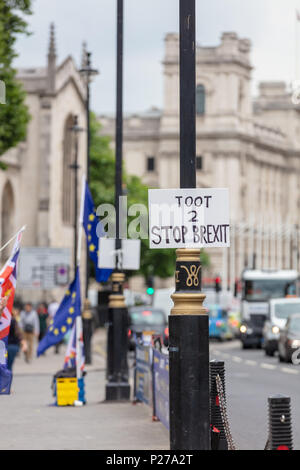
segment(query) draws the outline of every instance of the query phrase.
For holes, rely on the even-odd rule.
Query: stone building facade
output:
[[[0,208],[1,214],[0,229],[1,247],[22,225],[26,225],[22,246],[39,247],[71,248],[70,264],[72,272],[74,231],[74,172],[69,167],[74,161],[73,134],[70,130],[74,116],[78,115],[79,125],[86,129],[85,98],[85,85],[73,58],[69,56],[61,64],[57,64],[54,30],[52,26],[46,67],[18,69],[18,78],[23,84],[27,94],[26,102],[31,115],[26,140],[2,156],[1,160],[7,164],[7,171],[0,171]],[[64,290],[60,288],[55,292],[27,291],[18,292],[24,300],[48,300],[54,294],[60,299]],[[86,132],[81,132],[78,137],[79,182],[81,174],[86,173]],[[2,262],[7,255],[7,249],[2,255]]]
[[[249,40],[239,38],[235,32],[223,33],[219,46],[213,47],[197,46],[196,72],[197,94],[196,106],[197,114],[197,187],[229,187],[232,231],[231,232],[231,249],[218,250],[210,249],[211,266],[206,274],[207,278],[222,275],[223,287],[232,286],[245,266],[261,268],[299,268],[298,243],[298,227],[300,212],[300,107],[292,103],[292,95],[284,82],[264,82],[259,85],[259,95],[254,99],[251,92],[252,66],[250,55],[252,46]],[[152,109],[145,113],[126,116],[124,123],[124,156],[127,172],[139,175],[148,186],[156,188],[173,188],[179,185],[179,34],[166,34],[163,67],[164,89],[164,100],[162,109]],[[114,119],[108,116],[99,116],[103,133],[114,138]]]

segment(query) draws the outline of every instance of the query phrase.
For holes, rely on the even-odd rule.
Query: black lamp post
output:
[[[107,373],[106,396],[106,401],[129,400],[130,396],[130,386],[128,382],[128,364],[127,360],[128,342],[127,336],[128,320],[128,314],[123,293],[123,285],[125,277],[118,262],[118,255],[116,255],[117,267],[112,275],[112,293],[109,298],[109,313],[107,347]],[[117,89],[116,112],[116,148],[115,171],[115,199],[116,221],[116,242],[115,246],[116,252],[121,249],[119,218],[119,198],[122,194],[122,166],[123,122],[123,0],[117,0]]]
[[[86,56],[84,62],[84,67],[79,70],[79,72],[84,79],[86,87],[86,111],[87,133],[87,182],[90,183],[90,85],[92,78],[99,74],[98,70],[92,68],[91,63],[91,53],[86,51]],[[86,298],[88,294],[89,270],[89,259],[88,248],[87,253],[86,286]]]
[[[74,254],[73,252],[74,260],[74,273],[77,265],[77,255],[78,233],[78,171],[80,167],[78,164],[78,134],[83,131],[83,128],[79,127],[78,122],[78,117],[76,114],[73,119],[73,126],[69,129],[74,135],[74,162],[70,165],[70,169],[74,170],[74,217],[73,221],[74,233]]]
[[[174,304],[169,320],[169,330],[170,334],[169,343],[170,391],[170,444],[171,450],[208,450],[210,446],[209,397],[209,351],[208,316],[202,304],[205,297],[201,292],[201,278],[200,249],[176,249],[176,289],[172,297]],[[180,0],[180,188],[196,188],[196,144],[195,83],[196,79],[195,58],[196,51],[195,28],[195,0]],[[193,282],[188,283],[188,273],[197,272]]]
[[[90,271],[90,264],[88,246],[86,252],[86,273],[85,296],[86,297],[84,305],[86,306],[83,311],[82,315],[83,321],[83,332],[85,355],[85,360],[86,364],[92,364],[91,349],[91,341],[93,330],[93,318],[88,300],[88,294]],[[86,111],[87,133],[87,182],[90,183],[90,84],[93,78],[99,73],[98,70],[92,68],[91,63],[91,53],[87,51],[84,60],[83,67],[78,71],[84,79],[86,86]]]

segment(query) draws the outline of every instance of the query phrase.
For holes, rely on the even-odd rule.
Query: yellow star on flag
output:
[[[54,330],[54,334],[57,335],[59,334],[59,330],[57,328]]]
[[[89,220],[92,221],[95,219],[95,215],[94,214],[90,214],[89,216]]]
[[[70,317],[67,318],[67,323],[70,324],[72,323],[72,318]]]
[[[89,231],[91,230],[92,226],[91,224],[88,224],[87,227]]]
[[[92,252],[94,252],[96,248],[94,244],[90,244],[89,246],[89,250]]]
[[[72,314],[74,313],[74,307],[70,307],[69,309],[69,313]]]
[[[62,326],[61,331],[63,333],[65,333],[67,329],[66,326]]]

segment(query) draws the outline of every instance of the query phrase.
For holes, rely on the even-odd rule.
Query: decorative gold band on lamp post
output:
[[[112,292],[114,293],[109,296],[109,308],[126,308],[125,302],[125,298],[123,294],[123,285],[125,278],[125,274],[121,272],[116,272],[112,274]]]
[[[205,314],[206,310],[203,306],[203,302],[205,299],[205,295],[201,293],[200,289],[201,287],[201,274],[200,249],[176,249],[176,259],[175,284],[176,291],[171,297],[174,303],[174,306],[171,311],[171,315],[194,315]]]

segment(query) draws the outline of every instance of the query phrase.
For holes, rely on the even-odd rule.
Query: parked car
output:
[[[278,342],[281,330],[285,327],[288,317],[295,314],[300,314],[300,298],[281,298],[279,299],[270,299],[269,304],[269,311],[267,319],[264,325],[263,332],[263,347],[267,356],[273,356],[278,349]]]
[[[281,330],[279,339],[278,343],[279,359],[280,362],[291,362],[293,353],[300,348],[300,314],[296,314],[289,317],[287,321],[286,326]]]
[[[147,306],[133,307],[129,308],[128,312],[129,314],[129,326],[128,330],[129,346],[130,351],[135,349],[136,341],[146,339],[152,336],[161,338],[161,340],[164,346],[168,346],[169,333],[166,319],[164,311],[145,305]]]
[[[209,319],[209,334],[210,338],[218,339],[221,341],[227,339],[233,339],[233,334],[230,328],[228,320],[228,316],[227,311],[223,309],[218,305],[210,305],[205,307],[208,309]]]

